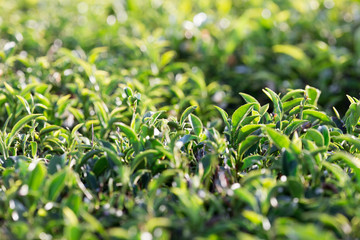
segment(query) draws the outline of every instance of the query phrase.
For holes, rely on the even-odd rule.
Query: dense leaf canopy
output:
[[[0,0],[0,239],[302,239],[355,239],[360,237],[360,103],[358,99],[359,79],[359,5],[357,1],[345,0],[278,1],[138,0],[101,1],[89,0],[26,0],[10,1]]]

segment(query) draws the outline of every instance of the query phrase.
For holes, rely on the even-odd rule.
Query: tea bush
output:
[[[240,93],[245,102],[230,116],[218,106],[208,106],[218,111],[218,115],[206,122],[201,120],[196,113],[197,106],[190,106],[177,117],[165,111],[151,111],[143,101],[141,95],[128,87],[118,89],[106,95],[86,88],[79,89],[68,83],[58,97],[56,86],[49,83],[35,84],[25,84],[19,89],[4,82],[1,105],[4,123],[0,136],[1,155],[0,204],[1,234],[7,239],[45,239],[63,237],[67,239],[110,239],[229,238],[319,238],[323,239],[359,237],[359,187],[360,177],[359,154],[360,146],[359,135],[360,101],[348,95],[350,106],[343,117],[337,113],[332,117],[317,109],[317,101],[321,91],[308,86],[304,89],[291,90],[281,97],[268,88],[263,91],[271,99],[273,111],[269,112],[269,104],[262,105],[253,97],[244,93]],[[117,96],[121,99],[113,100]]]
[[[359,9],[356,1],[197,1],[100,1],[0,0],[0,183],[0,239],[336,239],[356,239],[360,237],[360,123],[360,103],[357,96],[357,33],[352,36],[359,20],[356,16]],[[345,99],[348,103],[329,108]]]

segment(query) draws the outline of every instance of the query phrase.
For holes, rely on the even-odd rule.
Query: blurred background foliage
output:
[[[173,105],[179,103],[178,98],[196,94],[198,99],[189,98],[177,106],[182,110],[193,101],[206,98],[225,107],[228,103],[230,109],[238,105],[239,98],[225,99],[226,92],[232,92],[235,97],[240,90],[258,96],[265,86],[284,93],[287,88],[303,88],[307,83],[323,91],[319,103],[326,108],[335,105],[342,112],[342,107],[347,101],[344,93],[357,97],[359,93],[360,21],[359,1],[347,0],[266,1],[262,0],[246,1],[216,1],[202,0],[198,1],[184,0],[169,1],[157,0],[120,0],[116,1],[104,0],[100,1],[92,0],[28,0],[8,1],[2,0],[0,11],[0,46],[1,72],[6,73],[8,68],[12,68],[17,75],[2,74],[6,81],[19,79],[19,74],[26,78],[33,77],[43,80],[51,78],[61,60],[61,48],[73,50],[72,55],[88,63],[89,68],[101,70],[96,78],[98,82],[115,79],[126,84],[132,78],[138,80],[133,82],[137,91],[143,92],[155,85],[169,93],[161,93],[156,106]],[[188,91],[183,92],[184,96],[173,86],[176,82],[189,86]],[[42,76],[33,69],[30,73],[26,66],[34,65],[28,62],[38,62]],[[62,85],[75,80],[66,78],[66,72],[58,72]],[[214,82],[205,93],[191,93],[197,89]],[[192,79],[193,72],[198,76],[196,81],[203,81],[199,84],[187,84],[188,78]],[[260,101],[266,97],[261,94]],[[48,75],[43,68],[48,68]]]

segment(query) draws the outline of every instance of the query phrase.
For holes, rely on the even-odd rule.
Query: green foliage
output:
[[[0,239],[295,239],[360,239],[360,104],[356,96],[359,83],[358,61],[360,52],[357,12],[358,4],[355,0],[314,1],[192,1],[188,0],[160,1],[129,0],[125,1],[0,0]],[[343,103],[334,109],[334,116],[328,113],[329,108],[338,103]]]
[[[127,86],[114,92],[122,92],[122,103],[99,104],[99,94],[87,89],[87,101],[77,94],[72,98],[61,94],[56,105],[37,109],[37,97],[30,101],[17,95],[21,90],[14,85],[4,84],[3,92],[6,97],[14,100],[15,114],[4,109],[5,126],[1,133],[1,154],[0,203],[1,231],[5,239],[19,238],[35,239],[45,235],[70,239],[102,238],[107,239],[140,238],[148,235],[158,239],[199,237],[237,238],[243,236],[266,238],[301,238],[321,236],[328,238],[355,238],[359,236],[358,230],[360,162],[359,122],[355,122],[354,98],[350,98],[349,114],[339,119],[318,110],[308,94],[318,99],[319,90],[311,87],[301,90],[290,90],[282,97],[268,89],[264,91],[274,106],[272,112],[248,94],[240,94],[248,103],[241,106],[230,116],[219,107],[213,107],[212,111],[216,117],[210,121],[196,113],[197,106],[187,107],[177,118],[167,111],[154,111],[142,102],[147,101],[140,97],[132,98],[139,93]],[[70,105],[77,112],[95,112],[82,119],[77,119],[69,109]],[[44,91],[30,93],[35,96],[42,94],[51,100],[55,93],[50,90]],[[53,85],[48,83],[41,89],[54,89]],[[299,98],[303,99],[295,104],[287,104]],[[285,220],[291,223],[291,228],[284,224]],[[7,99],[4,104],[10,104]]]

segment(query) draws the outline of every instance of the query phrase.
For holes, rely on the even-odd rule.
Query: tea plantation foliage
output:
[[[120,1],[26,0],[0,2],[0,239],[305,239],[360,239],[360,134],[359,67],[359,3],[350,0],[300,1],[189,1],[134,0]]]

